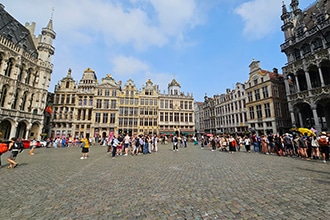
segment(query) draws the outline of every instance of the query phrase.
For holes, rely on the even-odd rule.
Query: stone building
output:
[[[0,132],[3,134],[1,138],[7,140],[12,137],[16,137],[25,139],[40,138],[43,131],[43,126],[45,119],[45,110],[47,103],[48,90],[50,83],[53,66],[51,59],[54,54],[53,40],[55,39],[56,35],[53,29],[53,23],[51,18],[46,27],[42,29],[41,34],[37,36],[34,35],[35,27],[36,23],[22,25],[4,9],[4,7],[0,2],[0,98]]]
[[[172,134],[176,131],[189,134],[194,132],[193,109],[192,105],[193,101],[193,97],[189,95],[185,96],[180,90],[180,86],[175,80],[170,83],[168,94],[160,94],[158,86],[153,84],[150,78],[139,90],[130,78],[123,87],[121,81],[116,82],[109,73],[99,84],[94,70],[89,68],[85,70],[81,80],[77,82],[72,78],[70,69],[66,76],[56,85],[54,93],[53,118],[53,136],[60,137],[80,137],[84,136],[105,138],[112,132],[119,134]]]
[[[318,1],[303,11],[299,8],[299,0],[292,0],[290,4],[292,11],[288,11],[286,6],[283,3],[281,19],[284,22],[281,28],[284,34],[285,41],[281,46],[281,50],[287,57],[287,64],[282,68],[284,76],[286,91],[292,123],[294,127],[299,127],[314,128],[319,132],[322,130],[330,130],[330,113],[328,109],[330,109],[330,47],[330,3],[328,0]]]
[[[246,102],[245,89],[245,85],[241,83],[236,83],[236,87],[232,90],[228,89],[227,88],[226,93],[220,95],[214,96],[215,100],[215,111],[216,119],[215,124],[217,133],[233,133],[244,134],[248,129],[246,110]]]
[[[236,87],[232,90],[228,89],[225,91],[227,92],[220,95],[214,95],[213,97],[209,97],[205,96],[203,102],[198,109],[198,113],[200,122],[200,133],[211,134],[244,134],[248,129],[246,110],[246,104],[245,85],[241,83],[236,83]]]
[[[194,113],[194,100],[192,95],[188,93],[187,95],[180,91],[181,86],[174,78],[168,85],[168,93],[159,94],[159,109],[158,107],[159,115],[159,132],[162,134],[168,134],[179,133],[185,135],[194,135],[195,130]]]
[[[282,134],[290,130],[291,125],[287,102],[283,75],[278,73],[276,68],[271,72],[260,68],[260,61],[253,61],[250,66],[249,80],[245,84],[247,119],[249,130],[256,133],[261,134],[278,133]]]

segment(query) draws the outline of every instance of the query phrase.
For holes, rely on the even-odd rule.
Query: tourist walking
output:
[[[10,153],[9,157],[7,159],[10,165],[9,164],[8,168],[16,168],[18,165],[19,164],[15,161],[19,152],[22,152],[23,148],[23,143],[17,141],[17,138],[13,137],[12,139],[11,137],[11,143],[9,143],[8,150]]]
[[[178,151],[178,139],[176,135],[173,137],[173,151]]]
[[[152,139],[152,151],[157,152],[158,150],[158,139],[156,135],[154,135],[154,137]]]
[[[82,138],[81,141],[82,155],[80,159],[87,159],[88,157],[89,149],[90,145],[89,140],[88,138]]]
[[[233,136],[230,136],[228,140],[229,144],[229,153],[234,153],[236,151],[236,147],[237,143],[234,137],[233,139]]]
[[[245,136],[244,141],[246,152],[250,153],[251,151],[251,141],[249,137],[247,136]]]
[[[117,137],[115,136],[113,137],[112,150],[112,158],[115,159],[117,151],[117,147],[120,143]]]
[[[124,144],[124,148],[125,152],[124,156],[127,156],[128,154],[129,147],[130,143],[130,138],[128,134],[126,134],[123,140]]]
[[[34,155],[34,151],[36,147],[37,143],[36,139],[34,137],[32,141],[33,142],[31,142],[29,154],[32,155]]]
[[[318,141],[316,136],[313,136],[312,139],[311,143],[312,149],[312,153],[311,158],[316,159],[320,159],[319,148],[319,146]]]
[[[327,136],[327,133],[325,132],[321,132],[321,134],[319,138],[318,137],[318,142],[321,154],[322,154],[322,158],[324,163],[326,163],[327,158],[329,155],[329,140]]]

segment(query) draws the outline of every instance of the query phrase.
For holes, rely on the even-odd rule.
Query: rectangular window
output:
[[[164,108],[164,100],[160,100],[160,108]]]
[[[70,104],[70,94],[67,94],[66,99],[66,104]]]
[[[55,101],[54,102],[55,104],[59,104],[59,98],[60,96],[61,95],[57,94],[55,96]]]
[[[281,110],[280,102],[279,104],[278,102],[273,104],[275,104],[275,116],[278,117],[282,117]]]
[[[253,101],[252,96],[252,92],[248,92],[248,101],[251,102]]]
[[[60,103],[63,104],[64,104],[65,94],[62,94],[61,97]]]
[[[172,122],[173,120],[173,112],[170,112],[169,115],[169,121]]]
[[[100,96],[102,96],[102,89],[98,89],[97,95]]]
[[[96,113],[95,118],[95,123],[100,123],[100,116],[101,114],[100,113]]]
[[[103,113],[103,123],[108,123],[108,113]]]
[[[162,112],[160,112],[160,121],[164,121],[164,113]]]
[[[259,119],[263,118],[262,117],[262,109],[261,105],[257,105],[256,107],[257,117]]]
[[[116,109],[116,100],[111,100],[111,109]]]
[[[111,113],[110,116],[110,123],[115,123],[115,119],[116,115],[115,113]]]
[[[250,119],[254,119],[255,118],[254,115],[254,107],[252,106],[253,107],[249,107]]]
[[[168,122],[168,112],[165,112],[165,122]]]
[[[107,100],[104,100],[104,103],[103,108],[105,109],[109,109],[109,100],[105,99]]]
[[[170,100],[169,108],[172,109],[173,107],[173,100]]]
[[[189,122],[193,122],[193,117],[192,113],[189,113]]]
[[[71,104],[75,104],[75,96],[76,95],[72,94],[71,99]]]
[[[179,122],[179,113],[175,112],[177,113],[174,113],[174,122]]]
[[[264,98],[268,98],[269,96],[268,92],[268,88],[269,87],[265,86],[263,87],[262,88],[263,96]]]
[[[98,109],[102,108],[102,100],[101,99],[97,99],[96,104],[96,108]]]
[[[267,118],[271,117],[270,104],[271,103],[265,103],[264,106],[265,113],[265,117]]]
[[[256,101],[260,100],[260,96],[259,89],[256,89],[254,90],[255,94],[255,99]]]

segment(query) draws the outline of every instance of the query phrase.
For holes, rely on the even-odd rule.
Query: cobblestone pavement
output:
[[[181,219],[329,219],[330,213],[330,165],[317,161],[307,161],[296,158],[287,158],[256,153],[247,153],[243,152],[232,154],[217,151],[213,152],[207,149],[202,150],[197,146],[190,145],[186,148],[180,148],[178,152],[173,152],[170,145],[159,145],[159,152],[147,155],[131,156],[122,156],[112,159],[106,152],[106,148],[101,146],[92,146],[89,159],[80,160],[80,148],[74,147],[57,149],[51,148],[36,149],[34,157],[29,155],[27,149],[16,158],[19,165],[16,169],[7,169],[6,157],[8,153],[2,155],[3,166],[0,170],[1,187],[0,196],[0,219]]]

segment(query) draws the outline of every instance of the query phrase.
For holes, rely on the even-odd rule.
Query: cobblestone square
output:
[[[1,184],[0,219],[181,219],[189,219],[193,220],[202,219],[329,219],[330,211],[330,166],[319,161],[307,161],[297,158],[290,158],[254,153],[239,152],[232,154],[200,148],[189,143],[188,148],[179,148],[179,152],[173,152],[171,144],[165,145],[159,144],[159,151],[148,155],[130,156],[120,156],[112,160],[110,154],[106,154],[106,147],[100,146],[91,147],[89,159],[80,160],[80,148],[74,147],[56,149],[52,148],[44,148],[36,149],[34,156],[30,156],[26,150],[18,156],[17,161],[20,165],[14,169],[6,169],[8,152],[1,157],[3,166],[0,170]]]

